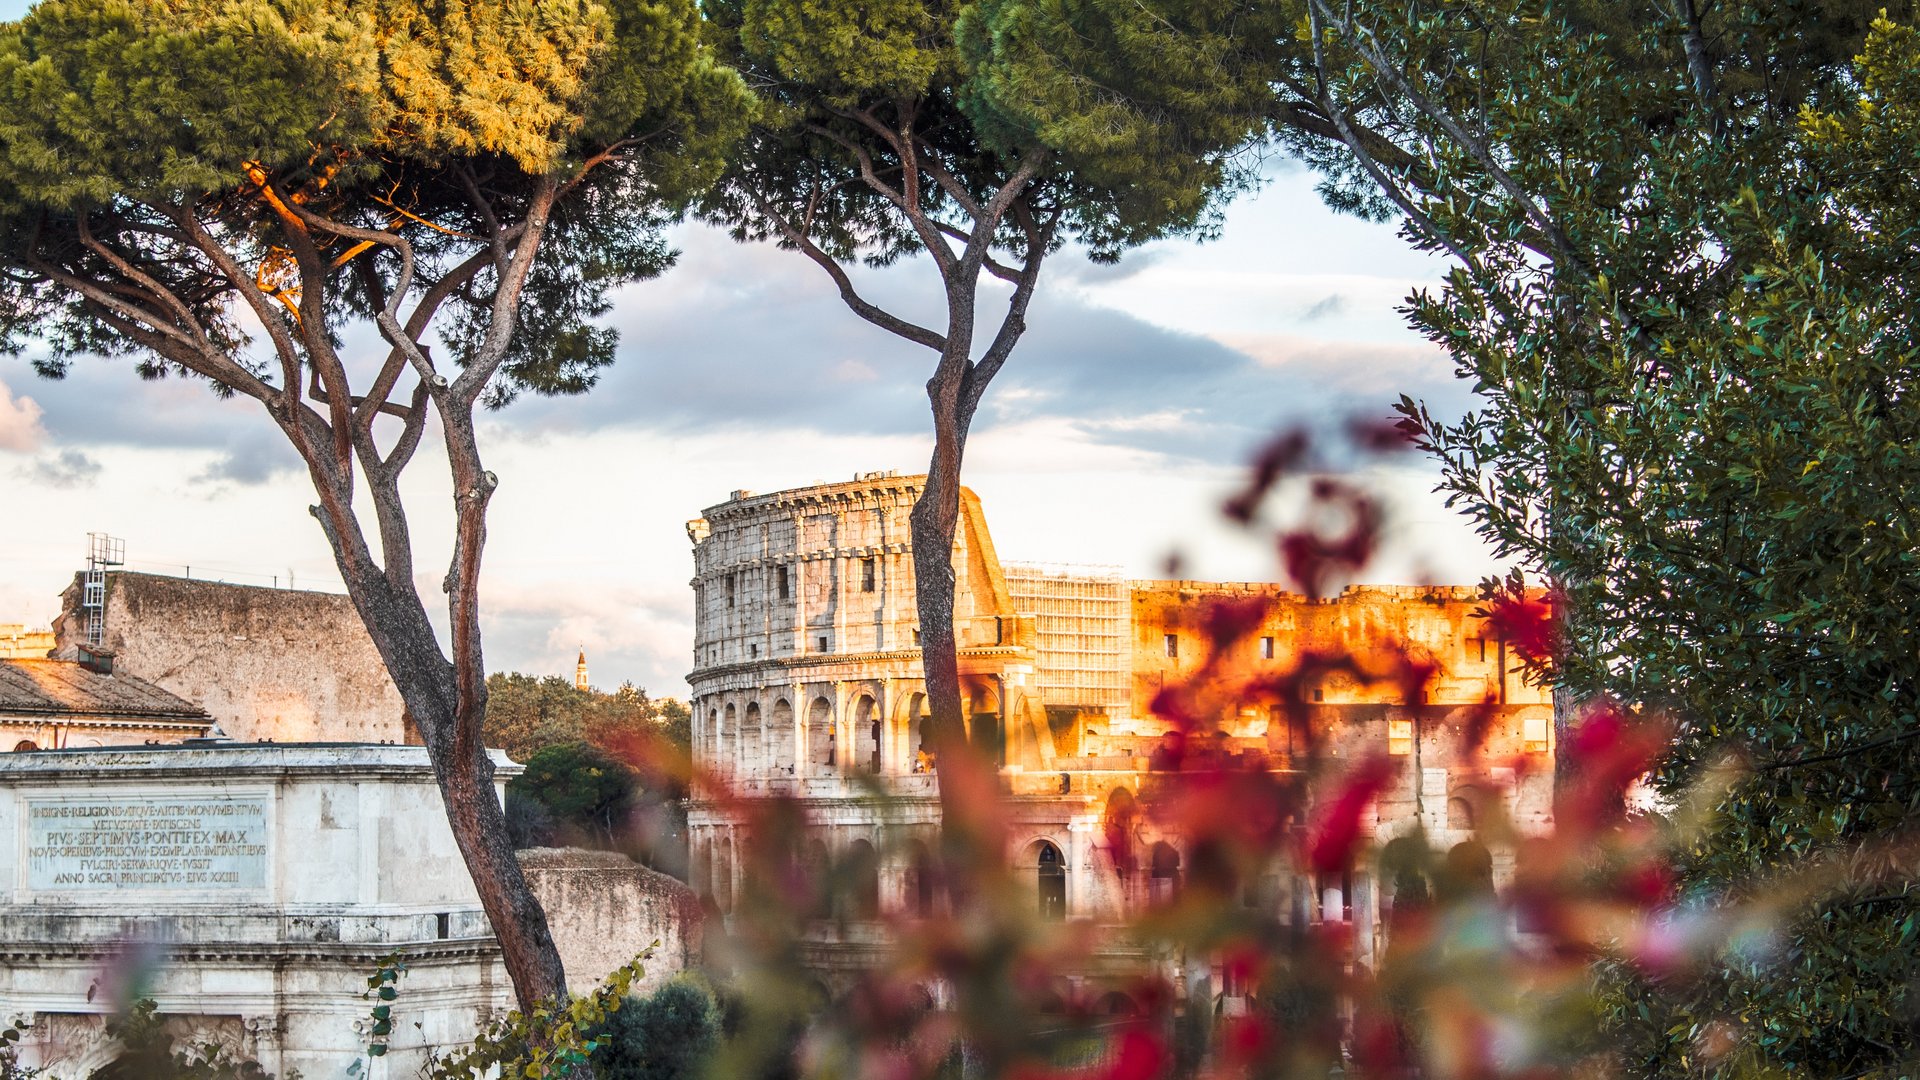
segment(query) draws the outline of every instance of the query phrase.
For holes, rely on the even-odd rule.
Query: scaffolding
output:
[[[1131,591],[1129,582],[1116,567],[1028,564],[1006,564],[1003,569],[1016,614],[1033,617],[1036,636],[1035,688],[1043,705],[1105,710],[1114,715],[1125,715],[1131,700]]]
[[[81,609],[85,619],[87,644],[98,647],[104,643],[104,623],[106,603],[106,576],[108,568],[125,565],[125,544],[123,540],[101,533],[89,533],[87,567],[84,573]]]

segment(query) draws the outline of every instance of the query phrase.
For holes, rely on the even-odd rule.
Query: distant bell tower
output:
[[[589,689],[589,679],[588,668],[584,652],[584,647],[582,646],[577,660],[574,684],[578,690],[585,691]]]

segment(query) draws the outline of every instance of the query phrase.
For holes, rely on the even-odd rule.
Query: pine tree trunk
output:
[[[515,856],[502,804],[494,787],[494,764],[479,741],[454,738],[464,719],[478,733],[486,700],[469,703],[470,717],[458,717],[453,666],[446,662],[423,608],[408,598],[393,597],[385,588],[349,581],[350,593],[423,740],[442,795],[451,831],[498,942],[521,1011],[545,1001],[563,1000],[567,992],[564,971],[544,913]]]

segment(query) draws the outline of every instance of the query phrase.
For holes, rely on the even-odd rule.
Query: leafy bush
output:
[[[591,1058],[598,1080],[696,1080],[721,1037],[721,1013],[714,996],[703,980],[683,973],[645,998],[628,998],[594,1037],[598,1045]]]

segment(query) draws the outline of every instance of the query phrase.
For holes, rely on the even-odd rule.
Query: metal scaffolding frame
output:
[[[1130,583],[1117,567],[1046,564],[1007,564],[1002,567],[1017,614],[1034,618],[1036,638],[1035,690],[1044,705],[1096,708],[1123,715],[1130,705],[1132,636]]]

